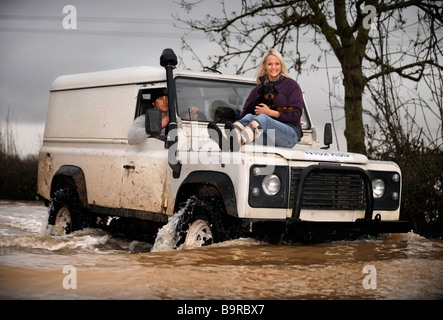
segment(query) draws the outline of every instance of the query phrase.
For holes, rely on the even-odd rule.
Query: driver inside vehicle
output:
[[[162,129],[162,133],[164,135],[165,129],[169,122],[167,89],[163,88],[164,89],[158,89],[151,92],[151,99],[152,107],[160,111],[162,115],[162,121],[161,125]],[[138,144],[146,140],[148,137],[145,130],[146,110],[144,110],[143,114],[137,117],[134,121],[128,132],[128,144],[133,145]],[[189,112],[181,117],[188,120],[197,120],[198,115],[198,107],[192,106],[188,108]]]
[[[166,89],[160,89],[151,92],[151,98],[150,100],[154,109],[156,109],[160,111],[162,115],[162,133],[169,122],[168,109],[168,102],[167,93]],[[148,136],[145,131],[145,114],[146,110],[144,110],[144,113],[136,118],[133,123],[128,132],[128,144],[133,145],[138,144],[146,140]]]

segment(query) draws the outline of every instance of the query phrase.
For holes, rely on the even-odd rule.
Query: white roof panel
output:
[[[166,81],[166,72],[164,68],[160,67],[142,66],[134,67],[110,70],[61,76],[55,79],[51,87],[51,91],[55,91],[105,86],[120,85]],[[206,72],[194,72],[186,70],[174,70],[175,76],[187,76],[196,77],[204,79],[215,79],[232,81],[253,82],[254,80],[248,77],[233,75],[223,75]]]
[[[164,68],[158,67],[141,66],[135,67],[118,69],[70,75],[64,75],[55,79],[51,87],[51,91],[75,89],[91,87],[121,85],[135,83],[142,83],[151,82],[166,81],[166,73]]]

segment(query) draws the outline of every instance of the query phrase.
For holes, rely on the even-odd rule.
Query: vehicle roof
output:
[[[135,67],[126,68],[69,75],[64,75],[57,78],[53,82],[50,90],[55,91],[76,89],[94,87],[98,87],[130,84],[156,82],[166,81],[166,73],[164,68],[147,66],[139,66]],[[187,76],[211,79],[219,79],[246,82],[253,82],[253,79],[245,77],[233,75],[222,75],[214,73],[204,72],[195,72],[184,70],[174,70],[174,76]]]

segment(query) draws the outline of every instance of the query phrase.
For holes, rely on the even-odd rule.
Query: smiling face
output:
[[[280,75],[282,70],[282,66],[280,61],[277,57],[273,55],[269,55],[266,59],[265,62],[265,66],[266,74],[267,74],[270,81],[272,81],[276,80],[279,75]]]

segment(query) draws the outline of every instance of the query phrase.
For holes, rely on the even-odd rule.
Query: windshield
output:
[[[216,80],[176,77],[177,102],[178,114],[183,120],[212,121],[220,123],[233,122],[238,118],[251,91],[256,87],[256,83],[249,83],[233,82]],[[310,129],[310,124],[304,111],[301,121],[302,129]]]
[[[244,83],[210,80],[205,79],[177,78],[176,83],[177,97],[178,115],[184,120],[213,121],[223,123],[229,121],[234,122],[243,109],[243,105],[252,90],[255,86],[254,82],[250,84]],[[191,113],[197,111],[196,117]]]

